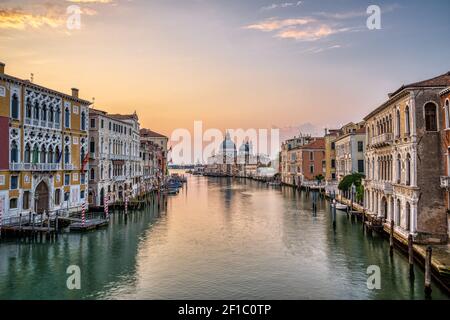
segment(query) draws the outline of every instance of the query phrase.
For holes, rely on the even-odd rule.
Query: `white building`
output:
[[[342,134],[336,138],[335,142],[336,156],[336,176],[339,181],[343,179],[344,177],[353,173],[358,173],[365,174],[365,160],[364,156],[366,135],[365,134],[364,122],[357,124],[351,123],[341,128]]]
[[[140,155],[140,147],[139,124],[137,114],[127,115],[111,115],[99,110],[91,109],[89,116],[89,128],[90,136],[89,145],[90,159],[89,182],[89,201],[91,205],[98,206],[103,205],[105,195],[110,195],[110,201],[123,200],[125,195],[136,196],[140,187],[142,169]]]

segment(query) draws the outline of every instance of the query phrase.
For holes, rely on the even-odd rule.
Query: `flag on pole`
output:
[[[89,153],[87,152],[82,162],[82,167],[81,172],[84,173],[85,171],[85,167],[89,160]]]

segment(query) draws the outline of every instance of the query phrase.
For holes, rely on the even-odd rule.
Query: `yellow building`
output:
[[[44,212],[51,213],[58,211],[62,214],[72,211],[79,211],[86,199],[87,181],[83,168],[87,160],[88,136],[88,116],[90,102],[79,98],[77,89],[72,89],[72,96],[5,74],[5,65],[0,62],[0,145],[3,151],[0,157],[0,207],[3,211],[3,218],[15,217],[22,213],[26,216],[31,212],[40,213]]]
[[[330,183],[337,181],[336,170],[336,155],[335,140],[339,135],[341,131],[339,130],[327,130],[324,139],[325,137],[325,182]]]

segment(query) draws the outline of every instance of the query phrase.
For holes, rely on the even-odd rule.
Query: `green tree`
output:
[[[320,174],[316,176],[315,175],[315,179],[318,183],[319,184],[326,178],[321,174]]]
[[[364,198],[364,187],[362,184],[362,180],[366,177],[362,174],[358,173],[354,173],[344,177],[341,181],[338,186],[338,189],[342,191],[351,191],[352,184],[353,185],[355,185],[356,191],[356,199],[358,202],[362,202]]]

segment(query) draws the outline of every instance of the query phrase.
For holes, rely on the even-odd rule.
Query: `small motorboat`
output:
[[[337,210],[341,210],[346,211],[347,209],[347,205],[336,202],[337,203],[333,203],[332,206],[333,208],[334,206]]]
[[[179,189],[177,188],[168,188],[167,190],[167,194],[170,195],[175,195],[179,193]]]

